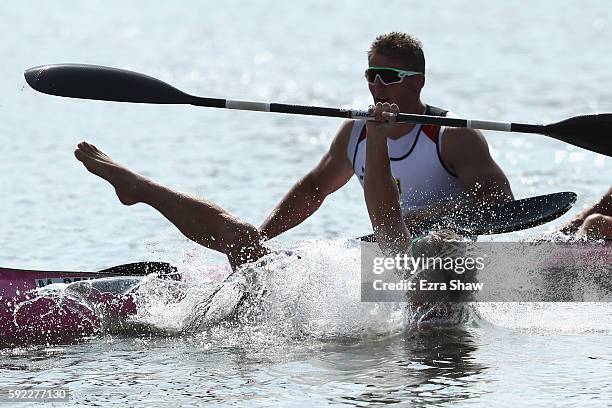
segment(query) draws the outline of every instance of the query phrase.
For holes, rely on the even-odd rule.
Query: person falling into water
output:
[[[420,42],[407,34],[391,33],[377,37],[368,51],[368,67],[365,74],[375,105],[370,108],[377,121],[346,120],[340,127],[329,149],[315,168],[293,186],[259,229],[229,213],[212,202],[181,193],[138,174],[114,161],[90,143],[82,142],[76,147],[75,156],[91,172],[106,180],[114,187],[121,202],[126,205],[145,203],[156,209],[182,232],[186,237],[203,246],[224,253],[234,269],[246,263],[255,261],[268,253],[264,242],[299,224],[316,211],[327,196],[344,185],[355,173],[363,186],[369,215],[376,238],[386,253],[406,253],[408,242],[423,220],[433,217],[440,208],[431,210],[438,203],[464,197],[467,193],[479,200],[511,200],[513,196],[507,178],[491,157],[486,142],[477,130],[393,123],[390,114],[396,112],[443,115],[447,112],[421,102],[421,91],[425,83],[425,62]]]

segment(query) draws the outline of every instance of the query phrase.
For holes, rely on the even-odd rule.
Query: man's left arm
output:
[[[410,212],[405,218],[405,222],[410,231],[418,231],[426,220],[437,218],[457,210],[457,206],[466,205],[472,207],[475,202],[492,202],[509,201],[514,199],[509,182],[502,170],[492,158],[486,141],[481,132],[472,129],[458,128],[446,128],[442,139],[441,154],[444,165],[455,173],[467,191],[465,196],[457,197],[451,202],[438,204]]]
[[[441,156],[444,163],[449,169],[455,173],[464,186],[470,197],[478,201],[490,202],[509,201],[514,199],[510,184],[503,171],[490,155],[488,144],[480,131],[464,128],[446,128],[443,135],[441,149]]]

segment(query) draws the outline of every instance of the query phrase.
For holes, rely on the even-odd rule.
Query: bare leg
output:
[[[559,232],[566,234],[573,234],[579,231],[587,218],[592,215],[599,214],[606,216],[612,216],[612,186],[598,202],[580,212],[570,221],[559,229]]]
[[[256,228],[232,215],[213,203],[174,191],[130,170],[114,161],[108,156],[89,143],[81,142],[74,153],[76,158],[83,163],[87,170],[109,182],[113,186],[120,201],[125,205],[140,203],[148,204],[157,210],[181,231],[186,237],[203,246],[226,254],[233,268],[247,262],[254,261],[267,253],[262,244],[262,238]]]

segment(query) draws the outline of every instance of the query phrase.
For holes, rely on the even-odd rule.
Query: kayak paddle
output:
[[[148,261],[146,262],[140,262],[118,265],[99,271],[102,274],[109,274],[123,276],[143,276],[155,273],[164,275],[176,273],[179,270],[174,266],[165,262],[160,262]]]
[[[52,95],[75,98],[125,102],[161,104],[186,104],[209,107],[244,110],[345,118],[369,118],[368,111],[335,108],[234,100],[192,96],[156,78],[131,71],[101,66],[77,64],[57,64],[34,67],[26,70],[24,75],[27,82],[32,88],[40,92]],[[475,120],[400,113],[396,115],[398,122],[436,125],[487,130],[540,134],[601,154],[612,156],[612,113],[575,116],[556,123],[545,125]]]
[[[447,215],[442,216],[421,226],[422,231],[428,231],[444,229],[450,229],[464,236],[485,235],[492,235],[522,230],[544,224],[560,217],[572,208],[576,200],[576,194],[572,192],[562,192],[531,197],[507,202],[487,204],[474,207],[459,207],[449,210]],[[375,240],[371,233],[358,239],[370,242]]]

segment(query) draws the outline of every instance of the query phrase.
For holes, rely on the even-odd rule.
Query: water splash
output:
[[[479,280],[508,293],[509,288],[515,288],[514,302],[479,302],[475,304],[478,317],[497,326],[537,333],[555,332],[568,333],[600,332],[607,333],[612,332],[612,312],[608,303],[612,298],[612,287],[609,282],[611,269],[610,258],[610,246],[602,243],[568,241],[562,239],[555,243],[538,240],[533,242],[509,243],[514,249],[512,256],[498,257],[495,262],[489,264]],[[547,302],[538,302],[533,299],[543,299]],[[520,252],[516,253],[516,248],[521,248]]]
[[[99,279],[68,284],[50,285],[28,296],[14,307],[12,320],[15,327],[21,329],[31,322],[23,315],[39,316],[42,330],[56,330],[59,339],[65,338],[66,315],[70,317],[70,335],[145,333],[196,336],[206,343],[232,347],[251,344],[258,348],[267,345],[281,346],[293,340],[367,340],[384,338],[422,326],[424,316],[430,325],[449,323],[446,313],[441,321],[434,310],[412,310],[403,303],[379,303],[361,302],[361,249],[358,242],[350,240],[307,242],[289,251],[276,251],[256,262],[232,272],[227,265],[210,266],[207,258],[190,253],[178,267],[183,280],[176,281],[153,275],[143,277]],[[488,303],[480,302],[473,305],[480,319],[497,326],[536,331],[564,331],[568,332],[609,331],[612,326],[612,314],[604,303]],[[513,276],[488,274],[481,277],[495,276],[497,286],[523,280],[536,290],[554,290],[555,275],[532,274],[533,268],[545,268],[546,253],[531,251],[528,256],[523,255],[514,261]],[[463,307],[452,322],[479,324],[470,307]],[[579,280],[583,295],[588,287],[583,274]],[[32,306],[38,306],[44,313],[32,313]],[[31,335],[32,329],[21,334]]]
[[[358,245],[349,240],[306,243],[290,251],[276,251],[257,262],[231,273],[225,280],[218,280],[223,275],[218,269],[206,272],[195,270],[187,271],[184,282],[160,282],[154,279],[146,279],[141,283],[135,296],[138,312],[134,319],[173,332],[195,333],[210,329],[223,322],[226,329],[238,326],[245,330],[257,329],[260,334],[274,335],[283,338],[319,338],[374,337],[392,334],[405,329],[409,324],[410,318],[403,303],[360,303],[360,253]]]

